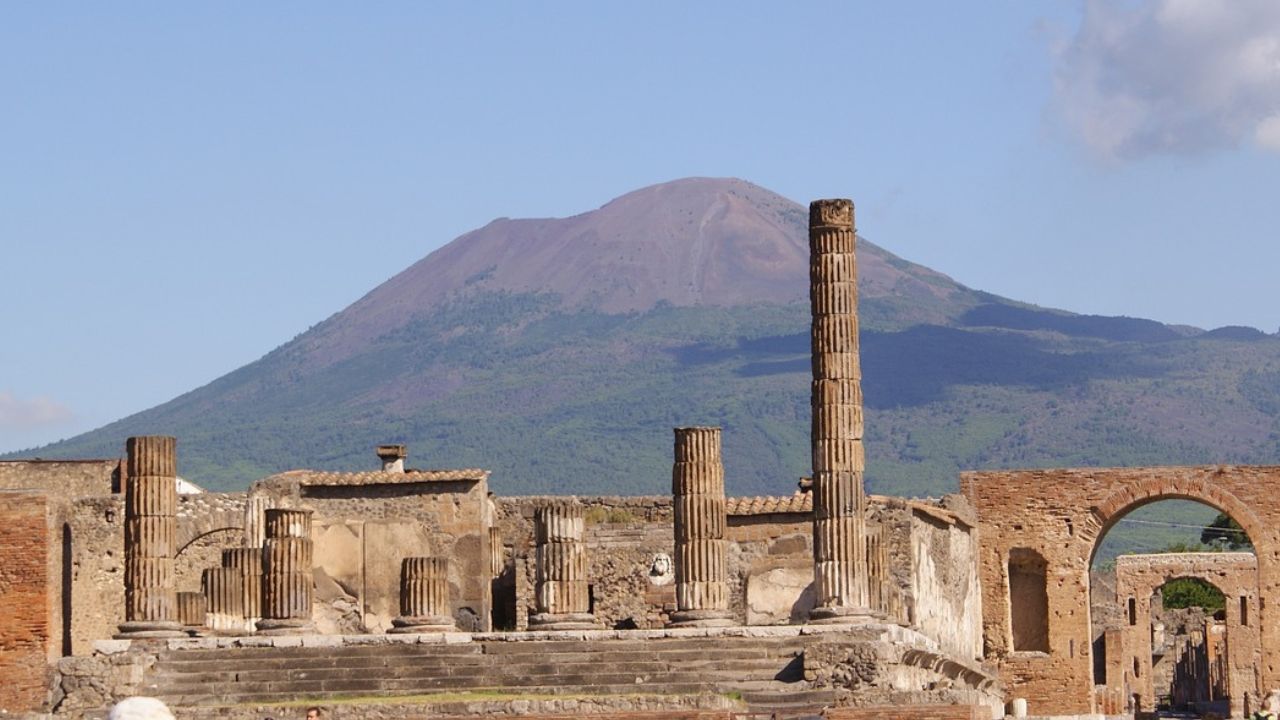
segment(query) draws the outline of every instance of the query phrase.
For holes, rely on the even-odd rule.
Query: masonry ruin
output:
[[[357,472],[295,470],[261,478],[243,493],[202,493],[178,480],[179,440],[154,436],[124,439],[124,460],[0,462],[0,548],[11,561],[1,564],[0,671],[13,680],[0,693],[1,710],[51,712],[58,717],[98,717],[112,701],[135,692],[161,696],[183,716],[262,717],[264,702],[333,703],[333,717],[363,717],[359,697],[380,698],[380,716],[642,712],[725,718],[744,711],[790,717],[824,710],[830,717],[995,718],[1011,712],[1043,717],[1117,714],[1151,705],[1151,646],[1144,622],[1152,592],[1171,577],[1203,577],[1231,599],[1222,628],[1206,623],[1186,672],[1212,673],[1238,715],[1280,680],[1273,652],[1280,635],[1264,599],[1280,584],[1271,487],[1280,488],[1280,468],[1165,468],[966,472],[958,494],[935,500],[866,495],[853,203],[824,199],[811,204],[812,475],[796,491],[770,497],[726,498],[720,427],[675,428],[671,495],[659,497],[498,497],[490,494],[487,470],[414,470],[405,445],[379,445],[376,469]],[[1089,566],[1099,538],[1124,512],[1162,498],[1193,498],[1231,514],[1254,540],[1258,555],[1129,560],[1117,564],[1117,603],[1133,603],[1133,623],[1112,627],[1095,644],[1089,614]],[[481,691],[496,697],[431,703],[427,693]],[[1095,671],[1094,644],[1106,649],[1103,679]],[[414,696],[402,708],[386,702],[395,696]]]

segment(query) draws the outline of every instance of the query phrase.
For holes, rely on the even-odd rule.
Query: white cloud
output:
[[[1251,141],[1266,149],[1280,151],[1280,25],[1280,3],[1275,0],[1139,0],[1132,2],[1085,0],[1082,24],[1073,38],[1056,53],[1055,109],[1068,128],[1099,156],[1109,159],[1124,159],[1164,153],[1190,154],[1228,147]]]
[[[73,412],[67,407],[47,397],[39,397],[28,399],[21,399],[8,392],[0,391],[0,429],[24,431],[39,427],[46,427],[71,421],[74,417]]]

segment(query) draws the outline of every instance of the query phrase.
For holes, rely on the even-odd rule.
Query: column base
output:
[[[257,634],[272,636],[295,635],[314,634],[315,627],[310,619],[295,618],[287,619],[276,619],[264,618],[256,624]]]
[[[393,627],[387,630],[388,633],[399,634],[442,632],[457,632],[457,627],[454,618],[449,616],[413,616],[407,617],[401,616],[392,620]]]
[[[540,631],[545,630],[594,630],[602,628],[595,616],[589,613],[539,613],[529,617],[528,626],[530,630]]]
[[[823,606],[814,608],[810,613],[808,624],[862,624],[871,622],[875,620],[875,614],[870,608],[862,607],[838,606]]]
[[[181,623],[174,621],[127,621],[118,626],[118,631],[113,637],[117,639],[164,639],[189,637],[184,627]]]
[[[725,610],[692,609],[690,610],[680,610],[672,613],[666,627],[671,628],[694,627],[725,627],[737,625],[735,617],[731,611]]]

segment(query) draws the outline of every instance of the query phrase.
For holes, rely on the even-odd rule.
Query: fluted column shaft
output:
[[[243,579],[238,569],[218,567],[205,569],[202,574],[202,589],[206,604],[207,611],[205,624],[212,630],[219,633],[236,634],[244,632],[245,628]]]
[[[400,616],[392,621],[393,627],[389,632],[413,632],[448,631],[456,629],[456,624],[451,615],[450,595],[448,577],[449,563],[446,557],[407,557],[402,560],[400,583]]]
[[[537,613],[529,619],[530,626],[542,629],[579,629],[596,627],[595,618],[589,614],[590,605],[585,548],[582,541],[585,524],[582,507],[576,503],[541,506],[535,510],[536,570],[535,596]]]
[[[829,621],[868,614],[867,558],[865,549],[863,421],[858,344],[857,275],[853,203],[848,200],[818,200],[810,205],[810,272],[812,368],[813,379],[811,388],[813,472],[815,576],[816,604],[812,619]]]
[[[125,621],[120,627],[119,636],[136,638],[155,637],[176,637],[182,635],[178,615],[174,560],[177,548],[176,439],[165,436],[128,437],[126,445],[125,512]]]
[[[244,630],[252,633],[256,628],[256,624],[262,617],[263,573],[263,549],[259,547],[224,548],[221,557],[222,568],[234,569],[240,573],[243,599]]]
[[[245,546],[259,548],[263,546],[266,535],[265,528],[265,511],[269,508],[270,500],[267,496],[251,495],[246,500],[244,515],[244,524]]]
[[[256,625],[260,631],[275,634],[296,634],[310,631],[313,589],[313,544],[310,538],[311,511],[274,508],[265,511],[265,536],[262,554],[263,579],[262,596],[262,620]]]
[[[180,622],[188,632],[199,631],[204,628],[206,619],[207,603],[203,592],[177,592],[178,617]]]
[[[674,505],[675,565],[677,610],[671,617],[672,626],[732,625],[728,604],[728,590],[726,562],[724,472],[721,456],[721,430],[714,427],[689,427],[674,429],[674,456],[672,483]]]

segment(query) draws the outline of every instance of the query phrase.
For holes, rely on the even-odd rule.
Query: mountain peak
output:
[[[588,309],[613,314],[645,311],[663,302],[676,306],[731,306],[749,303],[792,303],[806,300],[808,275],[807,212],[803,206],[757,185],[737,178],[688,177],[645,187],[617,197],[597,209],[566,218],[517,219],[501,218],[463,235],[401,272],[322,326],[325,336],[342,336],[341,344],[367,341],[400,326],[452,298],[483,291],[554,294],[563,309]],[[863,293],[948,295],[961,288],[944,276],[899,259],[865,242],[860,252]]]

